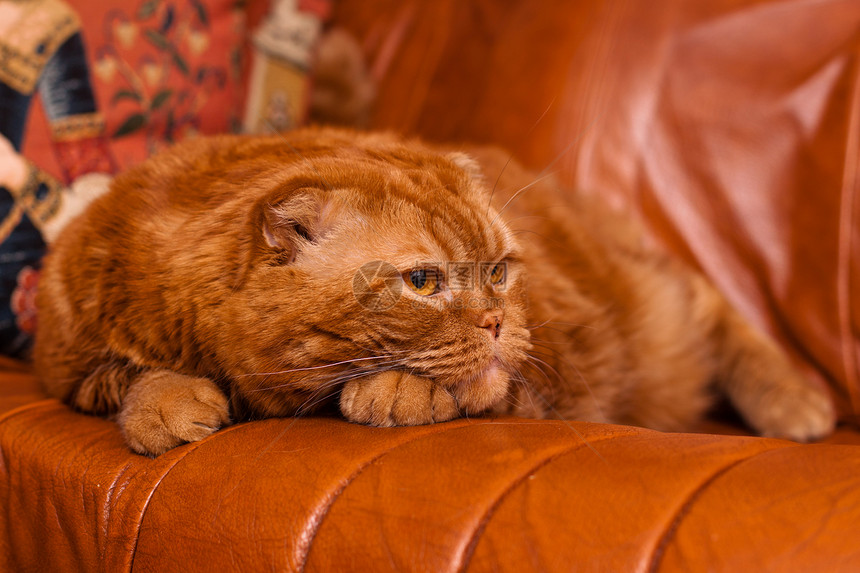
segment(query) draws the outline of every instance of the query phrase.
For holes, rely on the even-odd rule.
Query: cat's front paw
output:
[[[824,391],[816,387],[797,384],[763,395],[754,415],[749,416],[750,422],[763,436],[788,439],[800,442],[809,442],[825,437],[833,431],[837,419],[832,402]]]
[[[441,386],[426,378],[412,375],[402,371],[387,371],[373,376],[352,380],[346,383],[341,391],[340,408],[344,416],[350,421],[377,426],[392,426],[419,425],[450,420],[461,415],[455,398]]]
[[[210,379],[185,376],[171,371],[162,370],[144,373],[129,389],[117,420],[130,447],[136,452],[147,455],[159,455],[180,444],[201,440],[230,422],[227,398]]]

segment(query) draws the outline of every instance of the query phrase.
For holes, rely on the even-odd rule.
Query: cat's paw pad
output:
[[[801,388],[792,388],[791,392],[785,391],[765,396],[753,423],[763,436],[788,439],[800,442],[807,442],[816,440],[826,436],[832,432],[835,426],[836,416],[832,402],[825,392],[816,387],[805,385]]]
[[[130,389],[124,401],[118,420],[129,446],[139,454],[158,455],[182,443],[199,441],[229,423],[229,410],[227,398],[213,382],[205,378],[193,378],[166,371],[145,373]]]
[[[429,379],[413,375],[400,371],[387,371],[373,376],[352,380],[346,383],[341,391],[340,406],[343,415],[350,421],[377,426],[392,426],[419,425],[450,420],[460,415],[456,400],[449,392]]]

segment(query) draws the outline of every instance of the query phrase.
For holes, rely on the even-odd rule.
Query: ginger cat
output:
[[[45,262],[38,298],[40,326],[34,349],[35,366],[47,392],[86,413],[115,416],[131,449],[154,456],[185,442],[199,440],[233,420],[305,414],[333,404],[351,421],[383,426],[423,424],[487,412],[632,424],[665,430],[688,429],[709,408],[715,389],[725,393],[747,422],[761,434],[807,441],[831,432],[835,416],[827,393],[801,379],[775,344],[751,328],[704,279],[666,255],[643,248],[630,222],[511,163],[498,151],[476,150],[475,159],[386,135],[309,128],[282,136],[201,138],[176,146],[118,177],[110,190],[64,230]]]

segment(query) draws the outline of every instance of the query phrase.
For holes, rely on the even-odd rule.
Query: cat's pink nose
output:
[[[494,339],[498,339],[500,335],[502,323],[504,316],[504,310],[493,310],[481,314],[477,317],[476,324],[479,328],[485,329],[488,334]]]

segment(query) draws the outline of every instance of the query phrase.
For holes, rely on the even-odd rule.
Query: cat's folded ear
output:
[[[447,153],[445,157],[466,174],[470,182],[467,188],[480,202],[488,202],[491,195],[482,167],[478,160],[466,153],[457,151]]]
[[[274,198],[264,201],[258,208],[258,212],[256,229],[258,242],[264,249],[279,252],[282,262],[291,262],[303,247],[315,243],[324,232],[328,224],[329,212],[328,203],[317,190],[300,190],[285,198]]]
[[[458,167],[462,169],[474,180],[479,181],[483,181],[483,173],[479,163],[471,156],[465,153],[457,151],[448,153],[446,157]]]

